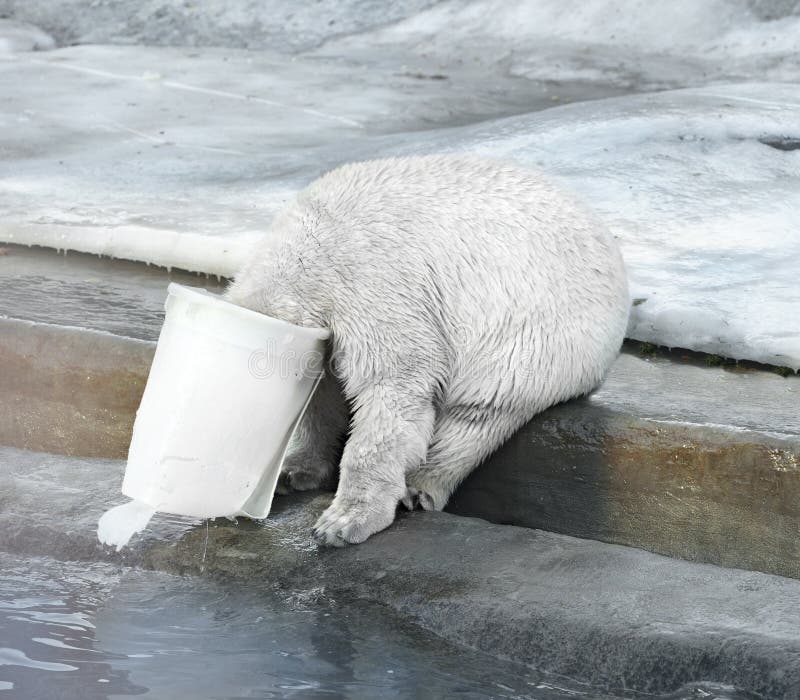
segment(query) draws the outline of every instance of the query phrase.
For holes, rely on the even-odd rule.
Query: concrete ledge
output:
[[[735,371],[677,363],[669,359],[647,360],[623,352],[601,388],[589,397],[557,406],[536,417],[463,483],[447,508],[450,512],[638,547],[687,560],[755,570],[800,578],[800,407],[800,377],[783,378],[764,371]]]
[[[329,501],[329,494],[277,500],[273,514],[264,522],[218,520],[195,526],[179,518],[159,517],[152,529],[119,555],[102,548],[95,539],[96,520],[104,509],[120,499],[116,494],[123,468],[122,462],[74,459],[0,448],[0,550],[86,560],[110,559],[176,573],[219,577],[229,582],[259,580],[266,588],[299,593],[316,592],[343,604],[361,599],[383,604],[445,639],[591,684],[595,689],[671,692],[687,683],[706,681],[725,684],[769,698],[800,699],[800,581],[673,560],[642,551],[518,527],[506,527],[443,513],[403,514],[394,526],[360,546],[319,551],[310,538],[310,525]],[[45,503],[47,516],[36,519]]]
[[[734,372],[661,360],[648,361],[623,352],[603,386],[588,398],[556,406],[535,418],[462,485],[447,509],[454,513],[642,548],[674,557],[800,578],[800,401],[800,377],[783,378],[761,371]],[[10,370],[0,375],[0,444],[75,456],[125,458],[132,426],[151,360],[154,344],[91,331],[0,319],[0,362]]]
[[[155,344],[121,337],[101,332],[0,318],[0,423],[0,444],[67,455],[121,459],[126,457],[135,415],[147,378]]]

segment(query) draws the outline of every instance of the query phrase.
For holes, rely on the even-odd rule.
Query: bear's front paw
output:
[[[371,535],[386,528],[394,521],[398,499],[381,496],[359,499],[337,497],[321,516],[314,527],[313,535],[319,544],[340,547],[348,543],[354,544],[363,542]]]

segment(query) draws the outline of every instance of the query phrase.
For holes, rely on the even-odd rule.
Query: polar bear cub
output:
[[[398,504],[441,510],[459,482],[521,426],[548,406],[587,393],[598,384],[621,348],[629,311],[628,285],[621,255],[610,233],[581,204],[538,173],[515,165],[476,157],[433,155],[348,164],[321,177],[298,195],[273,222],[271,235],[255,250],[226,293],[232,302],[295,324],[329,328],[332,335],[328,370],[297,432],[281,475],[280,491],[315,489],[330,481],[339,467],[337,495],[315,525],[314,536],[323,544],[359,543],[392,523]]]

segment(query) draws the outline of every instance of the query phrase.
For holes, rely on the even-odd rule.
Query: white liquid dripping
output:
[[[127,503],[111,508],[102,515],[98,522],[98,538],[103,544],[114,546],[118,552],[127,545],[133,535],[144,530],[155,513],[155,509],[148,505],[137,500],[133,500]]]

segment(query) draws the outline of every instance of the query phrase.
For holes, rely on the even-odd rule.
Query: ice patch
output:
[[[116,551],[120,551],[129,542],[133,535],[145,529],[155,513],[155,509],[148,505],[136,500],[111,508],[102,515],[98,522],[98,538],[103,544],[115,547]]]
[[[30,21],[46,23],[63,44],[86,44],[117,43],[155,46],[178,45],[190,47],[215,46],[278,50],[290,53],[316,46],[333,36],[361,32],[407,17],[430,5],[432,0],[394,0],[390,3],[359,0],[317,0],[313,2],[297,2],[293,0],[205,0],[201,3],[190,3],[185,0],[139,0],[134,7],[126,3],[101,0],[3,0],[1,7],[5,14]]]

